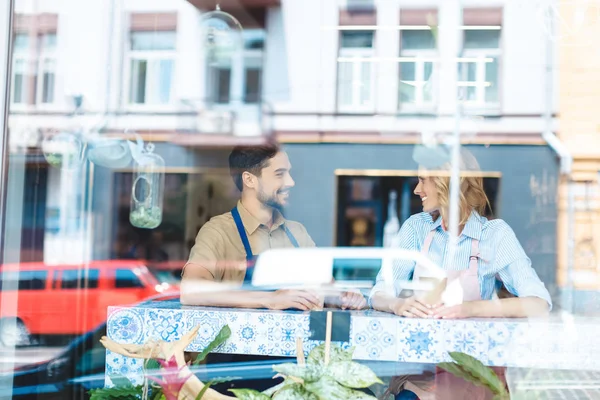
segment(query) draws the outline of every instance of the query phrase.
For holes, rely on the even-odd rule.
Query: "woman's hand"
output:
[[[459,305],[449,306],[442,305],[434,309],[433,312],[432,318],[439,319],[457,319],[470,318],[474,316],[472,306],[472,302],[465,302]]]
[[[343,309],[358,310],[363,309],[367,307],[367,303],[365,297],[359,292],[349,291],[345,291],[340,294],[326,297],[325,302],[326,307],[333,307]]]
[[[405,317],[416,318],[431,318],[433,314],[433,310],[432,306],[422,302],[418,299],[413,296],[408,298],[402,299],[397,299],[390,307],[393,313],[399,316]]]

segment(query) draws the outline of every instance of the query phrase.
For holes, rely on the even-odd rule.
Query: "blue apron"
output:
[[[238,232],[246,253],[246,271],[244,279],[244,283],[250,283],[252,279],[253,270],[257,256],[253,254],[250,244],[237,207],[234,207],[231,211],[233,218],[237,228]],[[284,223],[283,228],[288,238],[292,244],[296,248],[300,247],[296,239],[288,228]]]

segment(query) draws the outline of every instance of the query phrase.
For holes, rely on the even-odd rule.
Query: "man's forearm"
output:
[[[221,291],[214,287],[209,290],[202,290],[202,283],[194,282],[187,282],[183,281],[181,287],[181,291],[180,300],[183,305],[212,306],[219,307],[254,308],[266,308],[267,300],[271,294],[270,292],[233,290],[225,289]]]
[[[494,300],[484,300],[471,302],[471,317],[480,318],[492,318],[496,317],[503,318],[515,318],[538,317],[547,315],[549,310],[548,303],[543,299],[536,297],[523,297],[521,298],[513,298]]]

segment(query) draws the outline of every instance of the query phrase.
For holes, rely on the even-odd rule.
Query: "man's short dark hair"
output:
[[[229,163],[230,173],[237,188],[241,191],[243,190],[242,175],[245,172],[249,172],[256,176],[260,177],[262,169],[268,165],[269,160],[273,158],[281,149],[275,144],[265,144],[267,145],[255,146],[237,146],[234,148],[229,156]]]

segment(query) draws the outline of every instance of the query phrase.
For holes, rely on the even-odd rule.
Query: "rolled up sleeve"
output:
[[[215,282],[223,280],[223,272],[218,266],[218,261],[223,260],[222,249],[223,245],[220,232],[212,227],[209,222],[202,227],[196,236],[195,243],[190,252],[189,258],[183,269],[182,276],[191,276],[195,274],[189,269],[201,269],[207,271]]]
[[[549,292],[533,268],[530,260],[516,237],[513,230],[506,224],[503,230],[503,239],[497,251],[498,263],[505,266],[497,273],[509,292],[518,297],[537,297],[544,300],[548,303],[550,310],[552,307],[552,301]]]
[[[392,271],[394,296],[398,296],[402,289],[399,284],[401,282],[410,279],[415,267],[415,262],[411,260],[400,259],[396,259],[393,264]],[[417,250],[417,241],[416,234],[411,218],[404,223],[392,242],[392,247],[396,247],[409,250]],[[378,292],[386,291],[386,288],[390,286],[385,281],[384,271],[380,270],[376,278],[376,282],[369,295],[369,300]]]

